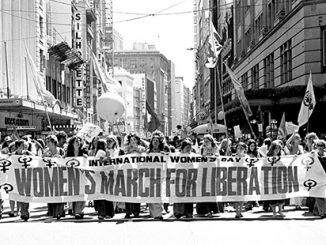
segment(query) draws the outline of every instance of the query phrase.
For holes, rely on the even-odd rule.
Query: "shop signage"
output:
[[[75,94],[75,107],[80,108],[84,107],[84,94],[83,90],[84,80],[84,67],[81,65],[77,67],[76,72]],[[77,10],[74,14],[75,27],[74,46],[75,50],[79,53],[82,58],[83,56],[83,46],[82,33],[83,29],[82,25],[83,23],[82,18],[82,14],[81,12]]]
[[[90,71],[90,63],[89,61],[86,65],[86,79],[85,94],[86,104],[86,108],[90,108],[91,107],[91,103],[90,101],[91,97],[90,88],[91,88],[90,85],[91,84],[90,79],[91,76]]]
[[[28,126],[29,124],[29,120],[25,119],[17,118],[12,118],[6,117],[4,118],[5,124],[5,125],[9,125],[24,126]]]
[[[0,99],[0,107],[6,107],[17,106],[21,106],[22,104],[22,100],[20,99]]]

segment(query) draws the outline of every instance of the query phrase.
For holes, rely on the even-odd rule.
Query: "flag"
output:
[[[284,112],[278,129],[278,138],[285,139],[286,139],[287,134],[286,125],[285,117],[285,113]]]
[[[28,62],[30,66],[31,74],[33,78],[34,83],[38,94],[41,98],[43,103],[48,106],[53,107],[58,101],[51,92],[46,89],[44,85],[44,82],[42,77],[38,72],[35,64],[31,56],[27,47],[26,46],[26,51]]]
[[[116,92],[117,87],[118,87],[121,85],[111,77],[106,74],[102,69],[102,68],[97,59],[97,58],[94,53],[92,53],[91,58],[92,64],[93,62],[95,72],[97,77],[101,80],[103,90],[105,93],[110,91],[111,87]],[[112,86],[107,86],[110,84]]]
[[[148,131],[151,132],[152,132],[159,128],[161,124],[160,125],[160,120],[158,118],[156,114],[149,104],[147,100],[146,103],[146,109],[148,112],[150,116],[150,120],[148,124]],[[146,113],[147,115],[147,112]]]
[[[213,68],[215,67],[217,63],[218,57],[222,49],[222,46],[219,41],[221,40],[221,38],[217,32],[211,20],[210,21],[210,30],[209,43],[207,63],[204,65],[208,68]]]
[[[309,79],[306,91],[303,99],[298,117],[298,121],[299,127],[307,123],[313,111],[316,104],[316,101],[314,93],[312,78],[311,71],[310,74]]]
[[[252,110],[251,112],[250,106],[245,96],[244,90],[241,84],[238,80],[236,76],[228,66],[225,62],[224,64],[225,66],[233,84],[236,94],[239,100],[244,112],[246,116],[247,117],[252,115]]]

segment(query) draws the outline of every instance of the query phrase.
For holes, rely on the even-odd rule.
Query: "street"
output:
[[[286,206],[284,213],[286,214],[286,218],[272,218],[272,214],[263,212],[261,207],[257,207],[250,211],[244,212],[244,218],[240,220],[234,219],[235,214],[232,208],[227,208],[227,212],[220,214],[214,214],[212,218],[195,216],[191,219],[184,219],[176,220],[172,214],[172,206],[170,206],[170,213],[164,215],[164,221],[155,221],[149,217],[148,212],[143,205],[140,218],[128,220],[124,219],[124,213],[119,213],[112,219],[99,222],[93,208],[88,206],[85,210],[85,217],[81,220],[76,220],[68,215],[59,221],[46,216],[46,204],[31,204],[31,219],[26,223],[18,217],[9,218],[8,213],[8,203],[5,201],[5,208],[1,224],[1,240],[9,244],[102,244],[106,241],[111,244],[211,244],[215,243],[224,244],[256,244],[260,243],[267,244],[325,244],[326,234],[324,230],[326,220],[313,216],[305,209],[296,211],[293,206]]]

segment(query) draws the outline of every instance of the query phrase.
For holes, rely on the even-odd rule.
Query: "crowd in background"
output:
[[[313,133],[308,133],[303,141],[298,133],[294,133],[286,140],[272,140],[267,138],[260,142],[253,139],[238,141],[227,138],[217,141],[212,135],[207,134],[200,138],[194,134],[182,139],[177,136],[173,138],[166,137],[159,131],[152,132],[151,139],[142,139],[135,133],[131,133],[123,138],[112,135],[100,134],[89,143],[76,135],[68,138],[66,133],[62,132],[47,136],[45,140],[35,139],[30,135],[14,138],[9,136],[5,137],[1,145],[1,154],[22,155],[29,155],[45,157],[61,157],[94,156],[104,161],[106,158],[129,154],[146,153],[159,153],[168,154],[172,153],[193,154],[200,154],[204,156],[218,156],[257,157],[291,155],[297,155],[309,152],[318,156],[324,170],[326,171],[326,142]],[[326,218],[326,198],[293,198],[289,200],[275,200],[259,202],[253,202],[217,203],[213,202],[205,203],[173,203],[173,214],[175,218],[192,218],[195,210],[196,215],[210,217],[215,213],[223,213],[228,206],[233,206],[236,214],[235,218],[239,219],[243,217],[243,211],[250,210],[254,207],[261,205],[265,212],[272,212],[273,216],[284,217],[284,205],[294,205],[297,210],[306,205],[314,215]],[[125,212],[126,219],[139,217],[141,210],[141,203],[120,203],[103,200],[93,200],[92,203],[99,220],[114,217],[116,212]],[[48,210],[47,215],[58,219],[71,215],[78,219],[83,219],[86,202],[82,201],[67,203],[48,203]],[[20,215],[20,218],[26,221],[30,218],[29,203],[10,201],[10,209],[9,216],[14,217]],[[169,212],[170,203],[151,203],[146,206],[150,214],[154,219],[163,220],[163,215]],[[0,217],[2,217],[2,204],[3,200],[0,200]]]

